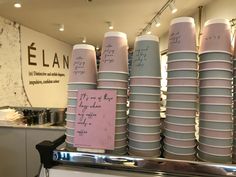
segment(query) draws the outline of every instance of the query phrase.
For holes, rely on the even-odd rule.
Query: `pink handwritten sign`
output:
[[[116,109],[116,91],[110,90],[79,90],[77,96],[76,120],[75,130],[74,145],[75,147],[95,149],[106,149],[113,150],[114,148],[115,125]]]

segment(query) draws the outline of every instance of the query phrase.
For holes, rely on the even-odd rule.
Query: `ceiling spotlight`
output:
[[[86,37],[83,37],[82,43],[86,43]]]
[[[62,32],[64,31],[64,24],[60,24],[59,27],[59,29],[58,30]]]
[[[158,17],[160,16],[156,17],[155,22],[155,26],[158,27],[161,25],[160,21],[160,17]]]
[[[20,2],[16,2],[15,4],[14,2],[14,7],[17,8],[21,8],[22,6]]]
[[[114,28],[113,24],[111,24],[113,23],[109,21],[105,22],[107,23],[108,27],[109,30],[113,30]]]
[[[169,3],[169,7],[172,13],[172,14],[176,13],[178,9],[176,8],[173,1]]]
[[[96,46],[96,50],[99,50],[100,49],[98,45]]]

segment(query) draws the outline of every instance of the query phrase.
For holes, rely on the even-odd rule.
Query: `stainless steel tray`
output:
[[[146,158],[131,156],[119,156],[107,154],[84,153],[82,152],[72,152],[68,151],[61,149],[63,150],[53,150],[53,160],[59,162],[63,164],[75,165],[79,165],[93,167],[105,168],[115,170],[119,170],[135,172],[139,172],[156,174],[160,174],[160,173],[173,175],[178,176],[214,176],[214,177],[218,176],[222,177],[223,176],[236,176],[236,165],[228,164],[222,164],[201,162],[189,161],[177,160],[173,160],[162,158]]]

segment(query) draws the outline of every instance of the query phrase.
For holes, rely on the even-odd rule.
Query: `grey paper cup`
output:
[[[207,128],[217,130],[232,130],[233,126],[233,123],[231,122],[222,122],[208,121],[200,120],[199,125],[201,128]]]
[[[68,86],[68,90],[74,90],[89,89],[96,89],[97,85],[95,84],[89,84],[75,83],[69,83]]]
[[[231,113],[232,111],[232,106],[230,105],[218,105],[204,104],[200,104],[200,112],[214,112],[218,113],[216,112],[227,113]]]
[[[117,95],[127,95],[127,89],[126,88],[122,88],[110,87],[99,87],[96,89],[101,90],[115,90]]]
[[[187,78],[197,78],[198,76],[198,72],[196,69],[195,71],[191,70],[172,70],[168,71],[168,75],[167,73],[168,78],[180,78],[178,77]]]
[[[66,113],[66,119],[70,121],[75,121],[76,119],[76,114],[70,114]]]
[[[217,70],[205,70],[199,71],[199,78],[224,78],[229,79],[227,78],[232,78],[232,71],[230,70],[219,70],[215,69]]]
[[[156,87],[142,86],[130,86],[130,92],[133,93],[147,93],[156,94],[160,94],[160,87]]]
[[[108,79],[113,80],[111,79],[118,80],[122,80],[127,81],[128,79],[128,73],[122,72],[124,73],[120,72],[114,72],[110,71],[112,72],[98,72],[98,79]]]
[[[167,96],[168,98],[168,93],[198,93],[198,87],[196,86],[192,86],[194,87],[190,86],[167,86]]]
[[[197,102],[184,101],[182,100],[177,101],[167,100],[167,107],[183,108],[185,108],[190,109],[188,108],[196,109],[197,105]]]
[[[140,149],[148,149],[146,150],[151,149],[155,149],[160,147],[160,141],[148,142],[142,142],[136,141],[129,139],[128,145],[132,147],[134,147]]]
[[[165,136],[170,137],[177,139],[193,139],[195,138],[195,134],[194,132],[190,133],[186,133],[174,131],[171,131],[167,129],[165,129],[164,134]]]
[[[231,89],[225,88],[200,88],[200,95],[204,96],[202,95],[208,96],[206,95],[213,96],[231,96],[231,91],[232,93]]]
[[[67,104],[71,106],[76,106],[77,104],[77,98],[68,98]]]
[[[160,95],[147,95],[137,94],[131,93],[129,99],[131,101],[135,101],[146,102],[144,101],[149,102],[159,102],[160,100]]]
[[[161,76],[160,63],[160,55],[159,42],[157,38],[154,35],[153,40],[146,40],[150,37],[141,36],[139,37],[137,37],[135,43],[133,56],[132,61],[131,72],[131,76],[154,76],[159,77]]]
[[[181,61],[186,60],[190,60],[197,61],[197,55],[199,54],[195,53],[185,52],[180,52],[178,53],[174,53],[168,54],[168,62],[173,61],[179,61],[177,60]]]
[[[164,146],[165,149],[170,152],[177,154],[191,154],[195,153],[195,147],[183,147],[185,148],[181,147],[178,147],[172,146],[168,144],[165,143]]]
[[[195,117],[179,117],[175,116],[177,117],[174,116],[166,115],[166,121],[171,123],[178,124],[178,123],[181,124],[191,125],[195,124]]]
[[[155,111],[157,110],[151,111],[146,110],[148,111],[143,110],[131,109],[129,111],[129,115],[133,116],[134,117],[160,117],[160,111]]]
[[[156,133],[160,132],[160,126],[141,126],[130,124],[128,126],[128,131],[133,132],[139,133],[150,134]]]
[[[232,144],[232,138],[225,139],[221,138],[214,138],[200,135],[199,138],[199,142],[200,142],[204,144],[215,146],[231,146]]]
[[[218,52],[210,52],[212,53],[208,53],[200,54],[200,62],[204,61],[217,60],[227,61],[231,61],[232,56],[230,54]]]

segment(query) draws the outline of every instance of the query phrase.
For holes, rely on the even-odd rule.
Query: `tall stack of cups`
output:
[[[68,94],[67,110],[66,115],[66,138],[67,148],[69,149],[73,149],[74,133],[75,124],[76,116],[77,94],[78,90],[85,89],[96,89],[97,72],[96,57],[95,50],[94,46],[86,44],[78,44],[73,46],[72,57],[72,59],[70,63],[69,72]]]
[[[169,36],[167,70],[167,100],[165,125],[165,129],[164,136],[165,134],[164,145],[164,156],[168,158],[188,160],[195,160],[195,148],[196,144],[195,137],[195,119],[197,107],[198,81],[197,83],[198,75],[198,63],[196,47],[196,37],[194,19],[190,17],[179,17],[181,18],[176,18],[171,21]]]
[[[235,163],[236,163],[236,30],[234,33],[234,45],[233,62],[233,125],[234,123],[233,130],[234,130],[233,135],[233,151],[232,158],[233,158],[232,162]]]
[[[105,34],[102,49],[100,64],[98,75],[98,89],[116,90],[117,94],[116,114],[115,135],[115,148],[112,152],[108,151],[108,153],[112,153],[122,155],[127,153],[127,99],[128,77],[128,50],[127,37],[125,33],[119,32],[107,32]]]
[[[232,59],[231,48],[230,25],[228,20],[224,19],[213,19],[206,22],[204,26],[200,44],[200,62],[199,67],[200,91],[199,95],[200,95],[199,137],[198,158],[203,161],[227,163],[231,162],[232,134]]]
[[[130,94],[129,99],[130,103],[129,116],[128,136],[129,142],[128,144],[129,148],[129,154],[133,155],[142,156],[160,156],[160,77],[161,79],[160,61],[159,42],[158,37],[151,35],[144,35],[136,38],[133,56],[131,69],[130,84]]]

